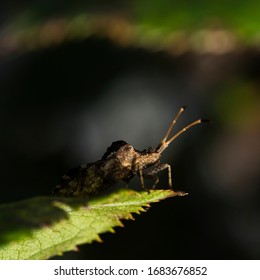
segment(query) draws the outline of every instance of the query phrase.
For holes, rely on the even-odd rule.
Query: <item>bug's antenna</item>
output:
[[[169,135],[178,119],[181,114],[185,111],[186,107],[181,107],[181,108],[173,120],[166,134],[156,149],[156,150],[158,153],[162,153],[168,146],[171,142],[172,142],[184,132],[186,131],[193,126],[194,126],[203,122],[207,122],[207,120],[203,119],[199,119],[191,123],[182,129],[174,135],[167,141],[166,141]]]

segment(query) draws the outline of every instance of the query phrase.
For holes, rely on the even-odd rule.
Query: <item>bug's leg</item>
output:
[[[141,187],[147,191],[149,194],[150,192],[149,188],[146,188],[144,183],[144,179],[143,170],[139,165],[138,168],[138,175],[140,178],[141,183]]]
[[[168,182],[169,188],[172,188],[172,182],[171,167],[170,165],[165,163],[166,164],[157,164],[157,165],[146,170],[144,170],[144,175],[147,176],[153,176],[151,177],[155,178],[155,182],[153,188],[158,184],[159,180],[157,176],[154,175],[161,171],[167,168],[168,170]]]
[[[157,185],[159,182],[159,177],[157,175],[153,175],[154,183],[152,187],[152,189],[155,189]]]
[[[172,178],[171,167],[168,163],[167,165],[168,171],[168,182],[169,188],[172,188]]]
[[[157,175],[153,174],[154,175],[151,175],[154,181],[154,183],[152,187],[151,188],[151,189],[155,189],[156,187],[159,182],[159,177]]]
[[[146,188],[149,192],[149,189],[155,189],[155,188],[159,182],[159,179],[157,175],[153,174],[146,174],[145,171],[144,169],[143,173],[143,177],[146,179],[152,179],[154,182],[152,186],[153,187]]]
[[[139,175],[141,183],[141,186],[144,190],[145,188],[143,175],[143,171],[142,168],[139,167],[138,170]]]

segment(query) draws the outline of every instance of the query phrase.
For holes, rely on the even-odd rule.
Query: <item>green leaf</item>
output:
[[[25,201],[0,206],[0,259],[46,259],[56,255],[59,255],[66,251],[77,249],[77,245],[85,243],[90,243],[94,241],[101,241],[99,234],[109,231],[114,232],[113,227],[118,226],[123,226],[120,219],[133,219],[132,213],[140,213],[144,211],[146,207],[149,207],[149,203],[155,202],[170,197],[178,195],[183,196],[183,193],[170,190],[153,190],[149,193],[145,192],[138,192],[127,189],[120,189],[122,190],[102,196],[96,197],[90,199],[84,198],[64,198],[42,197],[33,198]]]

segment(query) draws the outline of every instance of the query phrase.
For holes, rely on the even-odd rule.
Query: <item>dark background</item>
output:
[[[108,146],[115,140],[124,140],[140,150],[151,146],[156,147],[166,131],[172,119],[182,105],[188,105],[187,109],[176,125],[176,131],[195,119],[202,117],[210,119],[211,123],[198,126],[178,138],[163,154],[162,161],[172,165],[174,189],[187,191],[189,196],[171,198],[152,206],[147,213],[135,216],[135,221],[124,221],[125,228],[116,228],[116,234],[107,233],[101,236],[103,242],[80,246],[80,252],[70,252],[56,258],[73,259],[260,259],[260,185],[260,119],[259,108],[260,54],[252,33],[244,34],[244,41],[238,37],[236,28],[216,27],[204,22],[208,34],[201,35],[201,30],[197,25],[190,35],[189,23],[180,25],[191,37],[202,36],[199,47],[193,40],[182,37],[168,45],[162,46],[160,24],[155,20],[152,28],[140,31],[144,41],[137,37],[126,36],[130,30],[140,27],[140,10],[126,2],[120,5],[115,1],[112,6],[104,5],[102,1],[93,6],[80,4],[87,16],[83,16],[74,6],[74,15],[67,13],[66,6],[62,8],[43,5],[41,1],[37,1],[38,5],[31,6],[27,3],[11,6],[5,5],[1,10],[0,55],[0,113],[1,181],[2,189],[1,202],[10,202],[40,195],[49,195],[60,177],[70,168],[86,162],[99,160]],[[72,37],[78,13],[81,17],[79,36]],[[161,172],[159,188],[167,188],[167,172]],[[83,31],[88,22],[88,15],[93,16],[87,32]],[[130,186],[135,187],[140,183],[134,179]],[[193,10],[188,6],[183,15]],[[169,21],[175,15],[167,14]],[[236,43],[227,45],[227,39]],[[72,27],[64,32],[70,22]],[[145,10],[148,14],[154,10]],[[222,19],[220,14],[218,24]]]

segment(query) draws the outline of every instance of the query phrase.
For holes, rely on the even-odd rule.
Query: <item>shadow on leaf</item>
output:
[[[2,205],[0,207],[0,246],[6,243],[23,238],[25,236],[29,236],[32,234],[33,230],[48,226],[58,222],[64,219],[68,219],[68,213],[67,213],[69,209],[75,209],[81,206],[87,206],[88,199],[84,198],[68,198],[46,197],[36,197],[28,200]]]

